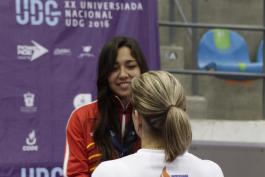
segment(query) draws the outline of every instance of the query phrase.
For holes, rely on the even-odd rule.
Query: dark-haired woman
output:
[[[69,119],[66,130],[66,149],[64,163],[64,175],[70,177],[72,176],[89,177],[97,165],[102,161],[118,158],[133,153],[140,148],[140,142],[136,135],[131,117],[132,113],[132,107],[130,101],[131,88],[130,87],[132,79],[147,71],[148,69],[144,56],[137,42],[133,39],[128,37],[119,36],[113,38],[104,45],[99,56],[97,86],[98,95],[96,101],[74,110]]]

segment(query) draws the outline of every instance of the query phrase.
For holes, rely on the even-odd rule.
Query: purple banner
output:
[[[0,40],[1,44],[0,53],[0,177],[53,177],[62,176],[62,170],[65,140],[65,128],[67,120],[72,110],[95,99],[96,99],[96,67],[98,54],[105,41],[115,35],[123,35],[130,36],[138,40],[148,61],[150,69],[160,69],[157,15],[157,0],[151,0],[42,0],[14,0],[8,1],[2,0],[0,4]]]

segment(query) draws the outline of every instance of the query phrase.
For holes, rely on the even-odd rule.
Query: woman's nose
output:
[[[128,76],[128,72],[126,68],[125,67],[121,67],[120,70],[119,77],[127,77]]]

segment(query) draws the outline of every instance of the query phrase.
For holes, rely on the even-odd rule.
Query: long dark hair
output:
[[[108,78],[112,71],[117,58],[118,50],[122,47],[126,46],[126,47],[130,48],[132,57],[134,57],[139,66],[141,73],[148,71],[148,67],[143,53],[136,40],[129,37],[121,36],[117,36],[106,42],[101,51],[99,57],[97,72],[97,87],[98,97],[97,95],[99,114],[99,119],[95,128],[94,133],[94,140],[97,146],[102,154],[102,159],[105,160],[111,159],[115,151],[113,148],[110,136],[109,129],[115,127],[114,122],[116,116],[117,118],[117,113],[116,113],[112,98],[113,97],[113,93],[110,88],[108,82]],[[120,133],[119,132],[114,133]]]

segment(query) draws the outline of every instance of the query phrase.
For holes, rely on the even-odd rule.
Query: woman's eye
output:
[[[136,68],[137,66],[138,68],[138,64],[131,64],[127,65],[127,68],[132,69]]]
[[[118,70],[119,67],[118,66],[114,66],[112,70],[114,71]]]
[[[128,68],[134,68],[138,65],[129,65]]]

